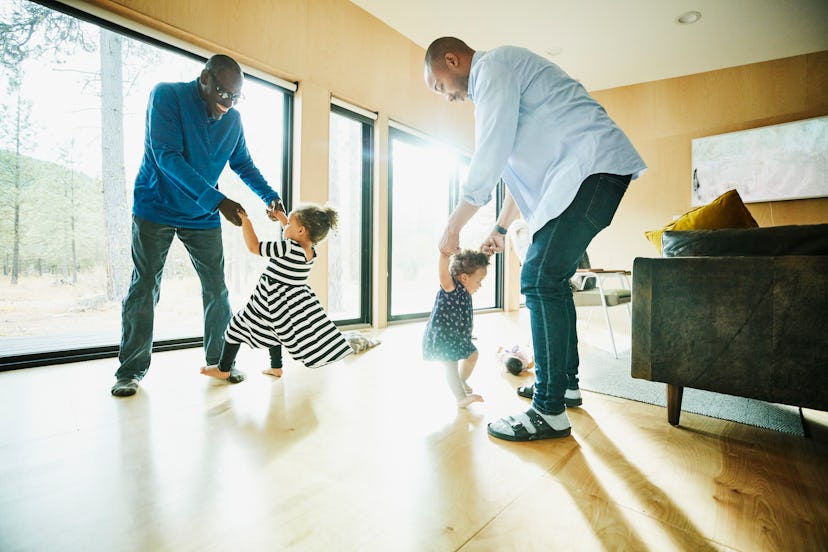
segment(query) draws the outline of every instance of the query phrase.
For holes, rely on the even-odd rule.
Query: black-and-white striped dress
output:
[[[231,343],[244,343],[255,348],[267,348],[280,344],[285,348],[290,356],[311,368],[319,367],[342,358],[353,353],[351,346],[327,315],[315,294],[306,283],[309,272],[317,256],[314,248],[312,260],[306,260],[305,251],[299,243],[289,239],[275,242],[260,242],[260,255],[270,259],[268,264],[246,306],[232,317],[225,333],[225,339]]]

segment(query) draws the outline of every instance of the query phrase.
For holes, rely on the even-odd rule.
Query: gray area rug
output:
[[[682,412],[690,412],[774,430],[799,436],[805,436],[799,409],[795,407],[689,388],[684,388],[682,404]],[[581,356],[579,369],[580,387],[586,390],[637,401],[666,407],[666,384],[639,379],[632,378],[630,374],[630,350],[619,351],[619,359],[615,359],[610,352],[590,347],[579,347]],[[665,410],[664,422],[668,423]]]

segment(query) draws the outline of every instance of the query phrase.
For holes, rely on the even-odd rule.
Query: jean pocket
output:
[[[612,220],[621,200],[629,185],[630,177],[608,174],[594,175],[595,180],[594,189],[586,213],[587,220],[599,231],[608,226]]]

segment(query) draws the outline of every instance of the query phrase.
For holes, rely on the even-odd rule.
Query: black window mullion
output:
[[[361,248],[360,267],[360,312],[357,318],[334,321],[339,325],[371,324],[372,318],[372,297],[373,281],[371,268],[373,259],[372,252],[372,227],[373,171],[373,135],[374,121],[370,118],[333,103],[330,108],[332,112],[360,123],[362,131],[361,184],[361,205],[362,215],[360,223],[361,234],[360,239]]]

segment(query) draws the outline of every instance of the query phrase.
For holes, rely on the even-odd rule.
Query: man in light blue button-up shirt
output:
[[[435,40],[426,52],[424,77],[428,88],[452,101],[471,100],[475,105],[475,150],[459,204],[450,217],[439,246],[445,255],[459,251],[459,231],[490,198],[498,180],[504,179],[508,192],[495,228],[481,246],[485,253],[503,252],[505,229],[521,214],[534,237],[525,258],[521,274],[521,290],[529,307],[537,376],[530,410],[489,424],[489,433],[496,437],[516,441],[564,437],[572,432],[564,407],[580,405],[575,309],[569,282],[593,237],[610,223],[630,181],[638,177],[647,167],[627,137],[585,89],[555,64],[523,48],[504,46],[488,51],[475,51],[458,38],[445,37]]]

